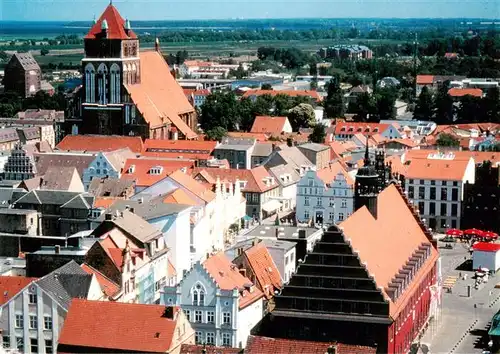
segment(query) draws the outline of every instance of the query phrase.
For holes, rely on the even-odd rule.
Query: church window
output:
[[[93,65],[89,63],[85,68],[85,81],[86,97],[86,101],[87,103],[91,103],[95,102],[95,69]]]
[[[101,64],[98,69],[98,94],[99,104],[107,104],[107,91],[108,77],[107,79],[108,74],[108,70],[105,64]]]
[[[192,304],[196,306],[204,306],[205,304],[205,295],[206,293],[205,289],[201,283],[197,283],[191,290],[192,296]]]
[[[113,103],[120,103],[120,69],[119,67],[116,63],[111,66],[111,86],[110,84],[111,92],[111,98],[110,102]]]

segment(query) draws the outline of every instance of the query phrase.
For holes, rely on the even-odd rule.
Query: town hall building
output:
[[[156,43],[155,50],[140,53],[139,39],[131,28],[130,21],[124,20],[113,5],[109,4],[102,15],[94,24],[84,39],[85,56],[82,60],[83,84],[81,91],[80,119],[76,119],[72,129],[73,134],[125,135],[153,139],[196,139],[197,118],[195,110],[189,102],[173,76]]]

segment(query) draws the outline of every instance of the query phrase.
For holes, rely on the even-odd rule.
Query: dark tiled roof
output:
[[[26,70],[41,70],[40,67],[30,52],[25,52],[27,53],[15,53],[12,58],[11,60],[16,60],[13,58],[16,58],[19,62],[25,71]]]
[[[90,198],[94,198],[87,194],[80,193],[76,192],[63,191],[41,190],[34,190],[29,192],[20,198],[16,200],[15,204],[46,204],[57,205],[61,206],[66,204],[71,201],[76,197],[80,195]],[[87,199],[87,204],[92,205],[93,201],[91,199],[89,204],[89,202]]]
[[[89,193],[97,197],[122,197],[126,196],[126,191],[135,185],[133,180],[124,179],[104,178],[93,178],[88,190]]]
[[[95,197],[86,195],[80,194],[78,194],[70,200],[61,206],[61,208],[80,209],[88,210],[92,207],[94,198]]]
[[[63,190],[67,191],[71,187],[71,183],[73,179],[74,173],[78,174],[75,167],[66,167],[51,166],[47,170],[42,179],[41,183],[40,188],[46,190]]]
[[[44,154],[34,154],[34,156],[37,172],[41,175],[45,174],[48,168],[52,166],[69,167],[75,167],[77,170],[80,176],[83,176],[83,172],[90,164],[95,158],[95,154],[65,154],[63,153],[59,154],[48,153]]]
[[[73,298],[87,298],[92,279],[92,275],[84,271],[75,261],[72,261],[50,273],[37,281],[37,284],[65,309],[68,309],[70,303]]]
[[[238,354],[243,353],[243,349],[238,348],[222,347],[213,346],[207,345],[182,344],[180,354]]]
[[[17,132],[16,129],[12,128],[3,128],[5,129],[0,129],[0,143],[15,141],[19,140],[19,137]]]
[[[143,243],[150,241],[158,237],[162,237],[162,233],[155,227],[150,224],[142,218],[136,214],[126,210],[123,210],[112,218],[112,220],[107,220],[103,222],[107,223],[111,223],[126,233],[133,237],[137,240]],[[95,236],[101,236],[100,234]]]
[[[134,213],[145,220],[149,220],[168,215],[176,214],[185,210],[191,206],[187,205],[168,203],[163,203],[164,195],[141,203],[136,200],[117,200],[105,211],[108,213],[116,214],[116,211],[121,211],[125,210],[127,206],[134,209]],[[99,220],[104,220],[105,216],[102,214]]]

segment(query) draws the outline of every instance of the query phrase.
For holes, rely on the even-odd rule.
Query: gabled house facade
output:
[[[93,178],[120,178],[124,168],[125,162],[128,158],[134,158],[136,155],[127,148],[122,149],[110,152],[99,152],[87,168],[84,169],[82,178],[86,192],[88,190]]]
[[[209,257],[204,263],[197,262],[176,287],[165,287],[162,299],[163,303],[169,306],[181,306],[195,331],[195,339],[197,344],[244,348],[251,329],[263,317],[263,293],[247,278],[239,272],[238,268],[227,259],[222,252]]]

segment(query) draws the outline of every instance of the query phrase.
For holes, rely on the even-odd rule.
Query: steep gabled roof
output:
[[[26,52],[24,53],[14,53],[12,58],[10,59],[12,60],[17,59],[23,68],[23,69],[27,71],[30,70],[41,70],[39,65],[30,52]]]
[[[125,163],[121,179],[128,180],[134,180],[137,186],[148,187],[154,184],[178,170],[182,168],[190,168],[194,165],[193,161],[187,160],[170,160],[158,158],[159,159],[151,158],[130,158]],[[153,173],[152,174],[152,169],[156,167],[160,168]]]
[[[288,120],[288,117],[282,117],[260,116],[256,116],[251,129],[251,133],[259,133],[280,134],[284,131],[285,125]]]
[[[94,301],[76,299],[72,301],[59,338],[59,346],[62,351],[71,351],[70,347],[84,347],[108,349],[114,349],[124,353],[128,351],[149,353],[160,352],[168,352],[172,344],[177,321],[177,314],[180,310],[176,308],[172,309],[173,317],[166,316],[166,308],[162,305],[148,305],[127,303]],[[108,329],[103,330],[103,324]]]
[[[37,278],[32,278],[21,276],[0,276],[0,306],[4,304],[17,294],[32,282],[37,280]]]
[[[102,290],[106,296],[111,297],[117,294],[120,290],[119,285],[114,282],[107,277],[102,273],[96,269],[85,263],[84,262],[81,266],[82,269],[89,274],[95,275],[98,282]]]
[[[137,39],[136,34],[132,30],[126,31],[125,28],[125,20],[121,16],[117,9],[110,3],[95,24],[94,24],[85,37],[85,39],[95,39],[102,31],[102,23],[105,19],[108,25],[107,35],[106,39],[117,39],[121,40],[132,39]]]
[[[197,181],[192,177],[181,171],[177,171],[173,173],[167,178],[169,178],[184,188],[188,190],[202,200],[207,203],[211,202],[216,197],[215,193]]]
[[[40,189],[49,190],[61,190],[68,191],[76,173],[78,179],[79,177],[78,172],[75,167],[62,167],[54,166],[48,168],[46,172],[43,176],[41,182]]]

